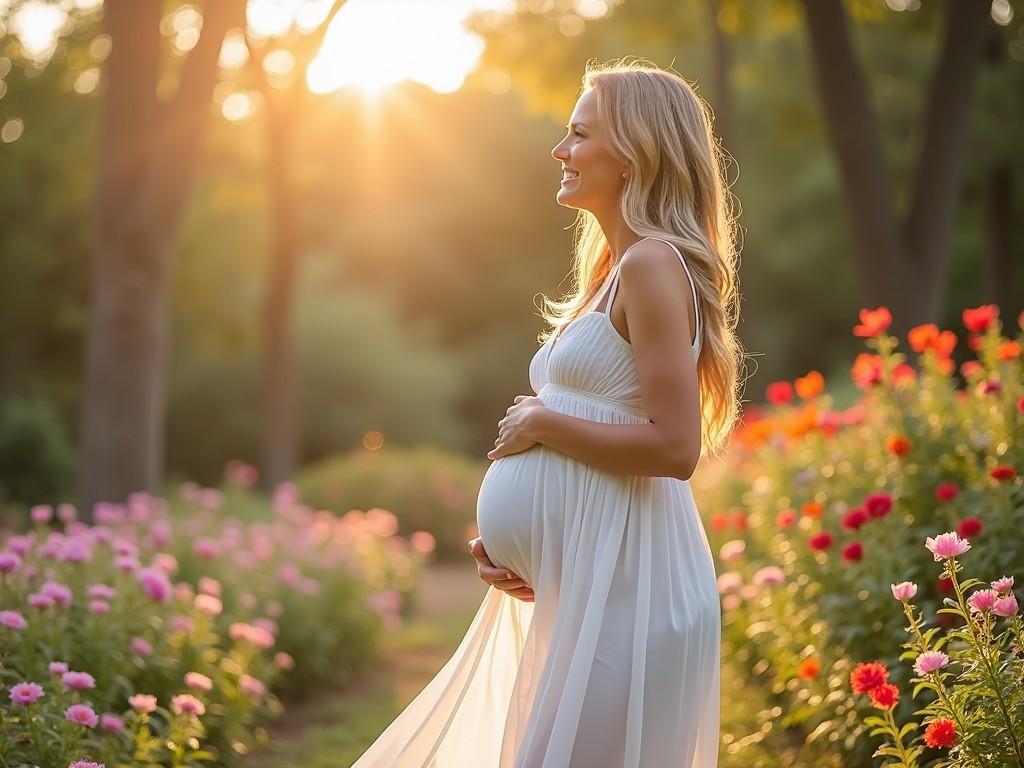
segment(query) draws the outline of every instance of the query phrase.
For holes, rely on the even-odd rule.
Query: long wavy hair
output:
[[[587,63],[581,91],[596,90],[598,111],[611,153],[631,169],[620,199],[620,209],[627,226],[639,236],[663,238],[675,244],[686,258],[698,293],[702,324],[702,341],[697,366],[701,407],[702,446],[709,454],[719,455],[740,415],[740,372],[746,356],[735,330],[739,320],[738,257],[736,209],[725,175],[728,157],[713,136],[711,110],[681,75],[639,59],[621,59],[605,64]],[[543,305],[539,311],[549,326],[540,336],[541,342],[559,334],[564,327],[589,307],[612,267],[612,252],[595,215],[580,209],[575,223],[572,290],[559,301],[541,294]]]

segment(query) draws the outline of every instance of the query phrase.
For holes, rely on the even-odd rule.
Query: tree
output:
[[[85,375],[81,430],[80,499],[87,511],[98,500],[121,500],[133,491],[157,491],[162,471],[164,429],[167,328],[166,293],[180,219],[197,166],[197,160],[208,120],[221,45],[227,30],[244,25],[245,0],[211,0],[205,4],[200,38],[184,63],[174,95],[164,101],[157,94],[164,73],[161,64],[161,0],[106,0],[103,20],[113,48],[105,66],[96,203],[94,211],[95,237],[91,262],[91,297],[85,344]]]

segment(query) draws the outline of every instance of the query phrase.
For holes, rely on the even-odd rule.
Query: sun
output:
[[[353,87],[369,93],[379,93],[392,85],[405,81],[419,82],[438,92],[446,93],[457,90],[478,61],[484,49],[484,41],[466,28],[464,22],[471,13],[482,10],[502,11],[513,7],[513,0],[367,0],[349,0],[332,20],[320,52],[309,68],[307,79],[310,90],[316,93],[326,93],[340,88]]]

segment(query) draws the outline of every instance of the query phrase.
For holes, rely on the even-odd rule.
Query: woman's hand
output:
[[[538,442],[532,438],[532,428],[538,415],[545,409],[540,397],[519,395],[514,398],[514,404],[507,409],[506,417],[498,422],[498,436],[495,442],[495,448],[487,454],[488,459],[495,459],[527,450]]]
[[[478,537],[469,541],[470,552],[477,561],[479,577],[490,585],[495,587],[525,602],[534,602],[534,590],[521,579],[506,568],[498,568],[490,561],[483,544],[482,539]]]

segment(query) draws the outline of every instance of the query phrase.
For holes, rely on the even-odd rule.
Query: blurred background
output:
[[[539,297],[568,289],[573,212],[554,203],[561,171],[548,152],[562,137],[587,62],[635,54],[682,73],[715,110],[717,134],[733,159],[729,182],[742,207],[741,336],[752,357],[744,400],[757,404],[767,383],[816,370],[843,382],[858,342],[850,333],[860,307],[889,306],[900,330],[925,321],[957,326],[961,308],[991,301],[1008,314],[1024,302],[1024,150],[1024,3],[1004,0],[777,0],[749,3],[732,0],[219,0],[203,3],[150,0],[0,0],[0,497],[5,507],[70,500],[86,506],[184,479],[214,484],[230,459],[256,465],[267,488],[341,454],[426,446],[479,465],[493,444],[497,421],[516,394],[530,392],[526,366],[537,346]]]

